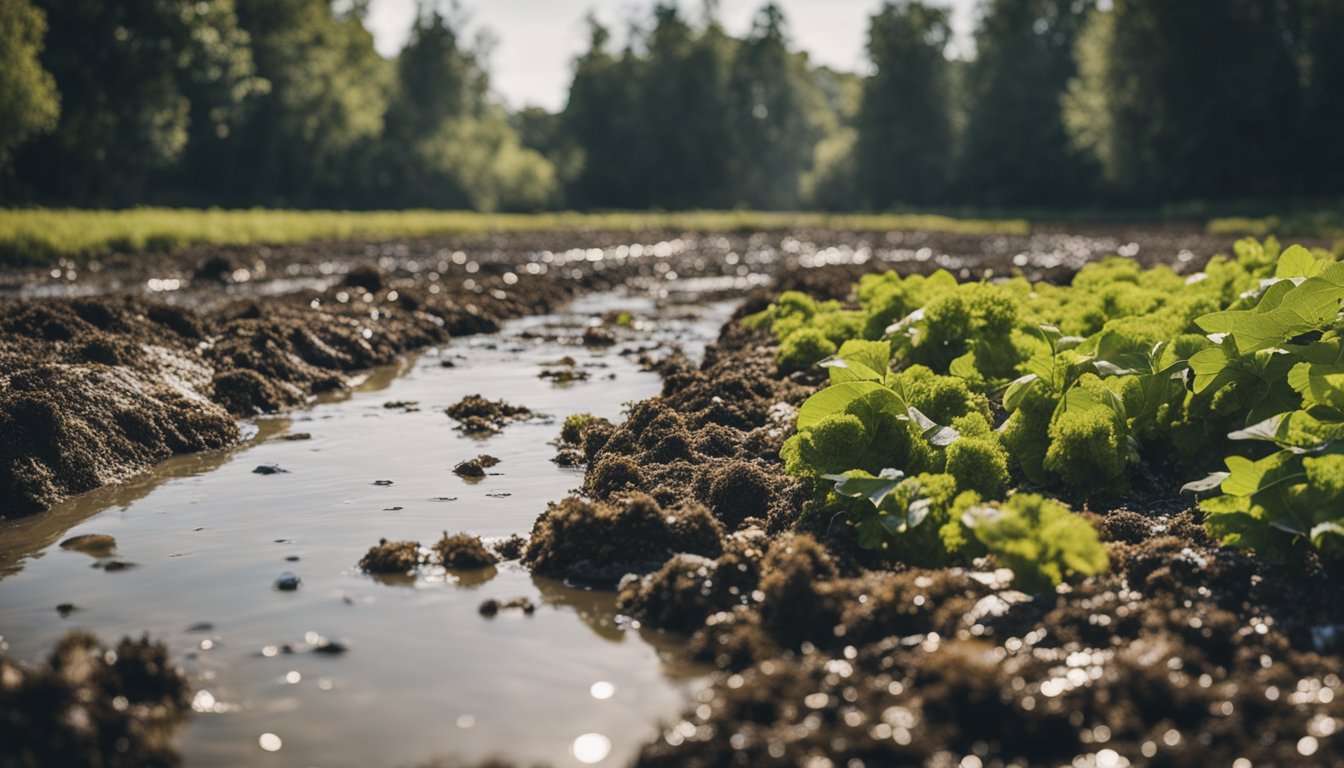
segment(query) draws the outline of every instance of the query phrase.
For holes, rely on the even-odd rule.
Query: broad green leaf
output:
[[[1225,457],[1225,463],[1229,471],[1229,476],[1223,482],[1221,488],[1224,493],[1234,496],[1254,496],[1286,483],[1302,482],[1306,476],[1300,469],[1290,453],[1280,452],[1256,461],[1238,456]]]
[[[1099,397],[1081,386],[1074,386],[1067,391],[1056,408],[1052,418],[1052,423],[1056,421],[1066,413],[1072,411],[1085,411],[1099,409],[1104,409],[1117,418],[1121,424],[1125,423],[1127,418],[1123,402],[1119,396],[1109,390],[1104,390]]]
[[[1006,410],[1010,413],[1016,411],[1025,397],[1040,380],[1040,376],[1035,373],[1030,373],[1017,379],[1010,383],[1004,393],[1003,404]]]
[[[1190,368],[1195,373],[1194,386],[1194,391],[1198,393],[1212,386],[1226,372],[1234,358],[1230,357],[1227,349],[1222,344],[1196,352],[1188,361]]]
[[[1063,335],[1061,331],[1055,326],[1042,324],[1037,327],[1037,332],[1041,339],[1045,341],[1052,353],[1058,353],[1059,349],[1059,342]]]
[[[906,475],[900,470],[888,468],[882,470],[879,476],[874,478],[855,470],[833,475],[823,475],[823,479],[834,481],[836,494],[856,498],[866,498],[876,507],[881,507],[882,502],[904,481]]]
[[[949,366],[949,374],[962,379],[978,380],[982,378],[975,364],[975,359],[974,354],[969,352],[952,360]]]
[[[923,437],[931,444],[936,447],[945,448],[961,436],[958,431],[950,427],[939,425],[912,405],[908,410],[910,418],[919,428]]]
[[[1277,444],[1282,444],[1286,435],[1288,422],[1286,414],[1281,413],[1259,422],[1241,430],[1234,431],[1228,434],[1228,440],[1258,440],[1271,442]]]
[[[1151,351],[1139,352],[1126,348],[1120,335],[1110,331],[1102,331],[1090,340],[1094,358],[1092,362],[1101,377],[1126,375],[1143,372],[1152,372]]]
[[[881,410],[889,409],[894,413],[904,417],[908,408],[904,399],[891,389],[875,382],[865,381],[854,381],[831,386],[821,390],[807,399],[800,408],[797,421],[797,429],[802,430],[812,427],[830,415],[842,413],[857,401],[871,395]]]
[[[1338,413],[1344,412],[1344,361],[1328,364],[1299,363],[1290,370],[1287,377],[1288,384],[1302,396],[1302,407],[1307,410],[1323,407]]]
[[[822,367],[828,368],[831,384],[837,384],[853,381],[870,381],[881,382],[885,379],[889,366],[890,345],[886,342],[852,339],[844,342],[837,354],[821,363]]]
[[[900,470],[888,468],[883,470],[876,479],[856,470],[836,475],[825,475],[825,479],[836,481],[835,490],[838,494],[854,498],[866,498],[877,509],[875,514],[862,516],[857,522],[861,545],[871,548],[879,545],[884,531],[888,538],[900,535],[921,524],[928,516],[932,507],[932,500],[924,497],[917,484],[910,489],[915,495],[906,502],[893,494],[906,478]]]
[[[1056,356],[1045,346],[1040,346],[1021,368],[1028,374],[1037,376],[1047,387],[1053,389],[1056,385],[1055,377],[1057,366]]]
[[[1200,493],[1213,490],[1220,487],[1223,482],[1230,476],[1230,472],[1214,472],[1205,478],[1187,483],[1181,487],[1181,492]]]
[[[1310,278],[1284,292],[1279,286],[1291,285],[1283,281],[1270,287],[1256,309],[1251,310],[1216,313],[1199,318],[1196,322],[1207,332],[1228,332],[1235,338],[1237,347],[1244,354],[1278,345],[1307,332],[1324,329],[1335,319],[1344,303],[1344,287],[1326,278],[1324,272],[1321,277]],[[1265,311],[1261,308],[1280,293],[1282,298],[1274,308]]]
[[[1316,258],[1308,249],[1300,245],[1292,245],[1282,253],[1276,266],[1275,276],[1279,278],[1311,277],[1320,274],[1325,262]]]
[[[1280,305],[1285,295],[1296,287],[1295,283],[1284,280],[1270,283],[1261,290],[1258,297],[1252,297],[1256,303],[1248,308],[1236,308],[1210,313],[1197,318],[1195,323],[1208,334],[1222,333],[1231,333],[1236,319],[1248,313],[1264,313],[1276,308]]]

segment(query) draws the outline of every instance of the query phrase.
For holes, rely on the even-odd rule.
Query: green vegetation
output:
[[[560,434],[562,442],[576,445],[582,442],[584,430],[589,426],[604,421],[600,418],[586,412],[573,414],[565,418]]]
[[[827,370],[830,384],[804,402],[782,454],[788,473],[814,481],[813,511],[824,518],[840,514],[858,528],[860,543],[907,562],[938,563],[963,558],[980,547],[997,552],[1025,584],[1057,583],[1068,572],[1087,574],[1099,569],[1095,537],[1060,519],[1059,506],[1009,491],[1016,483],[1076,498],[1129,496],[1139,467],[1173,491],[1226,453],[1226,470],[1186,488],[1224,493],[1201,504],[1209,532],[1223,542],[1279,556],[1309,545],[1334,556],[1344,549],[1344,265],[1326,252],[1243,239],[1232,257],[1216,257],[1201,273],[1182,277],[1166,265],[1146,270],[1121,257],[1086,266],[1067,288],[1014,277],[997,282],[959,283],[947,272],[903,278],[894,273],[866,275],[855,287],[856,307],[790,292],[747,322],[771,330],[779,341],[780,371],[796,369],[833,348],[836,352],[814,362]],[[1000,513],[965,516],[966,506],[1008,498]],[[1008,546],[1008,531],[1032,531],[1017,549]],[[1241,440],[1269,444],[1270,450],[1237,450]]]
[[[0,262],[39,262],[62,256],[120,252],[163,251],[194,243],[237,244],[275,244],[304,241],[361,238],[399,238],[451,234],[479,234],[496,231],[648,231],[711,232],[816,229],[880,231],[902,229],[988,234],[1026,234],[1030,228],[1024,220],[967,220],[925,215],[844,215],[741,212],[633,213],[588,214],[570,213],[532,214],[484,214],[468,212],[415,210],[358,212],[270,210],[196,210],[147,208],[122,211],[27,209],[0,210]]]
[[[1035,494],[1021,493],[1000,505],[973,507],[964,514],[964,522],[974,533],[975,537],[1000,563],[1014,572],[1016,586],[1028,592],[1042,592],[1053,588],[1072,575],[1086,576],[1105,572],[1109,566],[1108,557],[1095,529],[1060,503]]]
[[[1160,0],[982,0],[970,46],[953,39],[947,0],[890,0],[872,5],[861,74],[818,66],[795,44],[781,6],[764,1],[748,32],[729,34],[711,2],[698,14],[687,1],[659,0],[616,32],[590,18],[589,46],[576,57],[564,110],[507,109],[491,91],[489,41],[510,31],[472,29],[469,4],[422,3],[403,49],[388,59],[374,49],[367,0],[153,0],[113,4],[97,0],[3,0],[0,4],[0,202],[6,205],[466,209],[485,211],[641,209],[891,210],[917,207],[1133,211],[1204,201],[1264,200],[1267,211],[1337,199],[1344,191],[1344,99],[1344,6],[1336,0],[1181,2]]]
[[[11,151],[35,135],[48,132],[54,128],[59,114],[59,103],[54,79],[42,66],[39,59],[47,26],[45,15],[26,0],[0,0],[0,170],[9,164]]]
[[[1215,218],[1208,223],[1207,231],[1213,235],[1248,236],[1263,238],[1274,235],[1339,241],[1337,247],[1344,246],[1344,203],[1339,209],[1333,210],[1306,211],[1258,218],[1238,217]]]
[[[1225,459],[1226,469],[1188,487],[1196,492],[1218,487],[1223,493],[1202,503],[1209,531],[1225,543],[1282,555],[1295,545],[1307,543],[1333,556],[1344,554],[1344,442],[1344,340],[1340,318],[1344,303],[1344,265],[1296,246],[1281,254],[1272,278],[1256,293],[1241,297],[1225,310],[1200,317],[1197,324],[1215,341],[1190,358],[1194,393],[1206,394],[1244,417],[1244,427],[1227,435],[1229,440],[1269,444],[1275,451],[1239,450]]]

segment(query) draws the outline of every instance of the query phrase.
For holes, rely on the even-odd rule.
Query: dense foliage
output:
[[[55,126],[59,110],[55,82],[50,73],[43,69],[39,60],[45,34],[45,17],[26,0],[0,0],[0,170],[8,165],[10,152],[34,135],[49,131]]]
[[[856,526],[860,544],[912,563],[937,563],[1004,546],[1009,530],[1056,531],[1031,534],[1041,541],[1000,560],[1029,562],[1034,576],[1012,566],[1028,583],[1057,582],[1066,572],[1089,573],[1100,567],[1093,537],[1010,489],[1036,488],[1074,499],[1174,493],[1185,482],[1225,462],[1227,470],[1186,486],[1195,492],[1223,491],[1201,503],[1209,532],[1225,544],[1250,547],[1274,557],[1308,545],[1335,556],[1344,532],[1344,313],[1344,265],[1325,252],[1244,239],[1231,257],[1215,257],[1202,272],[1185,276],[1164,265],[1146,270],[1120,256],[1087,266],[1065,287],[1018,278],[960,283],[949,272],[903,277],[894,272],[866,275],[855,287],[855,303],[821,302],[790,292],[747,322],[770,329],[779,340],[778,364],[784,373],[822,366],[830,383],[803,403],[782,454],[790,474],[814,481],[813,516],[843,516]],[[1007,499],[1001,512],[985,513],[982,502]]]
[[[510,114],[491,91],[487,62],[491,37],[471,30],[456,4],[424,3],[403,50],[390,61],[375,52],[364,0],[156,0],[114,4],[85,0],[2,0],[0,9],[0,202],[112,206],[143,204],[358,208],[425,207],[485,210],[707,208],[882,210],[905,206],[1010,206],[1151,205],[1195,200],[1327,198],[1344,193],[1344,132],[1343,6],[1334,0],[1117,0],[1103,5],[1091,0],[983,0],[971,44],[954,39],[946,3],[898,0],[875,4],[866,36],[867,67],[855,74],[818,67],[794,46],[782,8],[767,2],[741,37],[724,30],[710,2],[700,15],[673,1],[657,2],[621,36],[592,19],[589,46],[576,58],[566,106],[555,114],[530,106]]]

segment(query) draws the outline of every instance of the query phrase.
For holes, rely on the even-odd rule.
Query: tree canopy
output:
[[[725,30],[711,1],[695,12],[672,0],[659,0],[619,31],[590,16],[588,45],[575,58],[565,107],[554,113],[529,105],[510,111],[491,85],[489,55],[493,39],[454,2],[423,2],[402,51],[388,58],[375,51],[364,0],[237,0],[0,0],[0,203],[97,206],[170,205],[469,208],[478,210],[755,208],[780,210],[993,207],[1155,206],[1183,202],[1327,198],[1344,194],[1344,4],[1331,0],[980,0],[971,39],[955,39],[948,7],[937,0],[885,0],[869,18],[863,71],[843,72],[815,64],[795,43],[782,5],[767,1],[741,35]]]

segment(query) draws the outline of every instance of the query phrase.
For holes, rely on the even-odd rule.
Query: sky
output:
[[[623,32],[628,17],[646,18],[653,0],[461,0],[462,7],[468,12],[472,29],[488,28],[497,42],[490,60],[493,88],[511,108],[534,104],[555,111],[563,108],[572,72],[571,62],[588,44],[585,18],[591,10],[615,32]],[[776,0],[785,12],[794,44],[808,52],[814,62],[841,69],[860,71],[866,66],[863,52],[868,17],[881,6],[881,0]],[[393,57],[404,43],[416,12],[417,0],[372,0],[369,24],[381,54]],[[719,15],[726,28],[735,35],[748,31],[752,18],[765,0],[721,0]],[[948,0],[954,11],[954,29],[962,42],[970,36],[976,0]],[[683,0],[682,4],[691,14],[699,14],[700,0]]]

